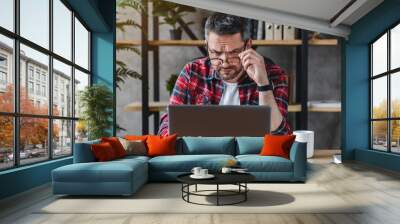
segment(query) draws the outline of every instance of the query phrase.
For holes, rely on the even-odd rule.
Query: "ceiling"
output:
[[[343,37],[347,38],[351,31],[350,26],[378,5],[384,0],[253,0],[249,1],[237,0],[167,0],[176,3],[187,5],[212,11],[222,12],[255,19],[268,21],[274,23],[290,25],[300,28],[319,32]]]

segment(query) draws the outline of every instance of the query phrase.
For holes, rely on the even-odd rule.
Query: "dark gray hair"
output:
[[[242,17],[227,14],[221,13],[214,13],[208,17],[205,23],[204,31],[205,33],[205,39],[208,40],[208,36],[209,32],[213,32],[219,35],[232,35],[237,33],[241,33],[242,40],[246,40],[250,38],[250,36],[246,28],[246,20]]]

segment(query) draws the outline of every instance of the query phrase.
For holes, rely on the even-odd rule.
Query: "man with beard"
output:
[[[262,56],[251,48],[252,42],[245,28],[245,20],[240,17],[219,13],[215,13],[207,18],[205,26],[205,39],[208,52],[208,56],[194,60],[184,66],[175,84],[169,103],[174,105],[179,104],[187,104],[204,105],[208,104],[225,105],[268,105],[271,109],[271,134],[291,134],[291,129],[287,120],[288,110],[288,89],[286,76],[283,70],[269,59]],[[166,112],[161,117],[159,132],[158,134],[163,136],[168,135],[168,116]]]

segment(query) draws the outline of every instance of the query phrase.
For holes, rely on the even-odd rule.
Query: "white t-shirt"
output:
[[[240,105],[240,101],[238,88],[238,84],[236,83],[230,83],[223,81],[225,84],[225,89],[221,98],[219,105]]]

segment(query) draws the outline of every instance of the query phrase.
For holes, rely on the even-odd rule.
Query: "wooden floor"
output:
[[[347,163],[343,165],[331,164],[331,158],[332,150],[316,152],[316,156],[310,160],[308,182],[316,183],[333,192],[350,203],[354,201],[366,204],[361,213],[351,214],[150,214],[37,214],[32,212],[38,207],[53,199],[49,186],[43,186],[31,191],[0,202],[0,223],[27,223],[31,224],[68,223],[84,223],[127,224],[131,223],[144,224],[174,224],[185,223],[212,224],[227,223],[231,224],[244,223],[248,224],[257,223],[302,223],[306,224],[319,223],[359,223],[400,224],[400,174],[387,171],[357,163]]]

